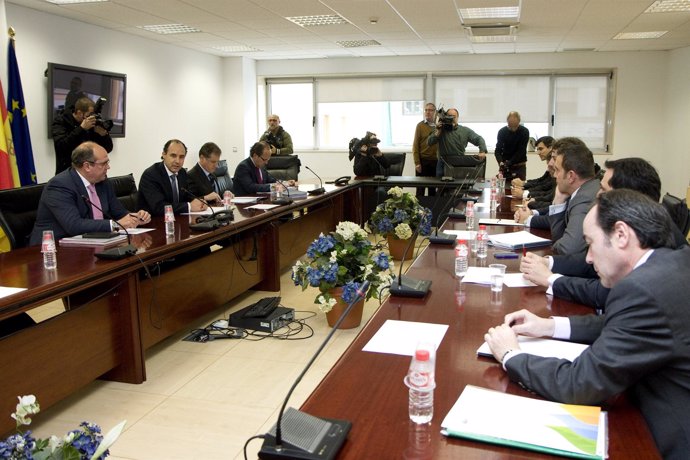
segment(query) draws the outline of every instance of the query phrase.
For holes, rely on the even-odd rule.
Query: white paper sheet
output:
[[[468,267],[466,275],[462,278],[461,283],[471,283],[491,285],[491,278],[492,270],[488,267]]]
[[[254,203],[258,202],[261,198],[262,197],[253,197],[249,196],[251,197],[236,197],[232,198],[231,202],[237,204],[245,204]]]
[[[154,228],[136,227],[138,228],[133,228],[127,229],[127,233],[122,229],[118,230],[121,235],[127,234],[132,235],[140,234],[148,232],[155,230]]]
[[[510,219],[497,219],[483,218],[479,220],[479,224],[490,225],[516,226],[521,227],[525,227],[524,223],[518,223],[514,221],[516,220]]]
[[[518,336],[518,341],[521,350],[527,353],[543,357],[552,357],[566,359],[572,362],[585,350],[589,347],[589,345],[571,342],[542,338],[538,338],[523,336]],[[489,346],[485,341],[476,352],[480,356],[492,356]]]
[[[267,210],[275,208],[279,206],[280,205],[274,204],[255,204],[257,205],[253,205],[246,208],[244,209],[246,209]]]
[[[10,287],[0,286],[0,298],[6,297],[22,291],[26,290],[26,288],[22,288]]]
[[[362,351],[394,354],[408,356],[413,356],[418,343],[422,342],[434,344],[437,349],[448,329],[448,325],[428,323],[413,322],[393,320],[387,320],[365,346]]]
[[[466,230],[443,230],[443,234],[444,233],[451,235],[455,235],[457,240],[458,239],[471,240],[472,238],[471,232]]]
[[[522,273],[506,273],[504,276],[504,285],[507,287],[532,287],[537,285],[528,280],[524,278]]]

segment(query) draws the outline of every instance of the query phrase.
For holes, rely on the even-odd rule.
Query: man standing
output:
[[[526,169],[527,159],[526,152],[529,139],[529,130],[520,124],[521,120],[519,113],[515,111],[510,111],[507,117],[507,126],[500,129],[497,136],[497,141],[495,149],[495,155],[500,170],[508,181],[519,177],[523,182],[526,178]]]
[[[424,110],[424,119],[417,124],[415,131],[412,148],[415,167],[415,175],[425,177],[434,177],[436,174],[436,165],[438,161],[437,152],[437,145],[428,145],[428,139],[435,129],[435,122],[436,108],[433,103],[426,103]],[[420,197],[425,195],[425,187],[417,187],[416,196]],[[436,192],[435,187],[427,187],[429,196],[434,196]]]
[[[272,114],[267,118],[268,128],[263,134],[260,139],[260,141],[266,141],[270,146],[271,155],[289,155],[293,153],[293,145],[291,137],[280,124],[280,119],[276,114]]]
[[[589,245],[587,261],[594,264],[604,286],[611,288],[603,315],[540,318],[526,309],[506,315],[503,324],[489,330],[485,338],[494,356],[501,363],[511,379],[548,399],[571,404],[598,404],[626,390],[645,418],[662,457],[666,459],[685,459],[690,451],[690,358],[690,298],[682,287],[690,277],[690,247],[672,251],[671,220],[664,207],[639,193],[624,188],[602,194],[584,220],[584,233]],[[516,334],[538,337],[548,337],[592,344],[573,362],[564,359],[539,357],[520,351]]]
[[[452,118],[452,122],[441,120],[437,123],[435,131],[429,136],[427,142],[429,146],[438,144],[438,158],[436,172],[437,177],[443,176],[445,163],[448,163],[450,157],[458,157],[465,156],[465,152],[468,142],[478,147],[480,154],[476,157],[472,157],[468,156],[467,166],[474,166],[479,162],[474,159],[484,160],[486,155],[487,149],[484,139],[472,130],[464,126],[459,126],[458,121],[459,113],[457,109],[452,108],[447,110],[447,115]]]
[[[54,120],[52,126],[52,133],[56,155],[56,174],[69,168],[71,163],[71,156],[76,147],[84,142],[91,141],[96,143],[105,149],[108,154],[113,148],[113,143],[110,134],[101,126],[96,126],[96,118],[94,113],[95,105],[88,97],[80,97],[74,104],[73,108],[66,107]]]
[[[214,142],[208,142],[203,144],[199,151],[199,161],[193,168],[188,171],[189,191],[195,196],[202,196],[206,202],[218,202],[223,201],[221,197],[225,191],[220,189],[215,174],[222,151]]]
[[[156,216],[164,215],[165,205],[172,205],[174,214],[202,211],[208,207],[193,195],[188,189],[188,178],[183,166],[187,151],[185,144],[181,140],[171,139],[165,143],[162,155],[162,161],[151,166],[144,171],[140,179],[138,196],[139,206]]]
[[[31,245],[41,244],[43,230],[52,230],[56,240],[66,237],[79,235],[88,232],[105,232],[116,231],[120,228],[131,228],[150,222],[150,214],[142,209],[136,213],[129,213],[116,197],[112,184],[106,180],[110,161],[104,148],[93,142],[85,142],[77,147],[72,154],[71,159],[73,167],[54,176],[47,184],[39,202],[37,216],[30,240]]]
[[[266,192],[270,191],[270,184],[277,182],[275,178],[271,176],[265,168],[269,161],[271,156],[271,148],[266,142],[261,141],[254,143],[250,150],[250,156],[237,165],[234,176],[234,189],[237,196],[255,195],[260,192]],[[296,181],[290,180],[286,183],[293,186]]]

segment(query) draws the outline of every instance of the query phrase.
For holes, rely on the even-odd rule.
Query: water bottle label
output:
[[[411,371],[409,376],[409,380],[410,384],[416,387],[420,388],[424,388],[430,385],[431,381],[429,373],[415,371]]]

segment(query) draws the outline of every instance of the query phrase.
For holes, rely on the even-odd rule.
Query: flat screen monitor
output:
[[[109,134],[113,137],[125,137],[126,91],[126,75],[117,73],[53,63],[48,63],[47,75],[48,79],[48,136],[52,138],[52,131],[51,127],[54,119],[61,111],[66,110],[71,113],[75,102],[79,97],[86,96],[96,103],[100,97],[106,99],[101,112],[102,119],[114,122]]]

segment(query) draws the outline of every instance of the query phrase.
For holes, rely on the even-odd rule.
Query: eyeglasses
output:
[[[260,157],[259,158],[264,162],[268,162],[270,159],[270,155],[268,158]]]
[[[110,161],[109,159],[107,160],[98,162],[94,161],[85,161],[88,163],[95,165],[103,166],[104,167],[109,166]]]

